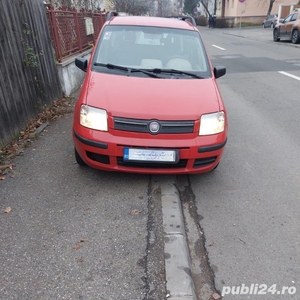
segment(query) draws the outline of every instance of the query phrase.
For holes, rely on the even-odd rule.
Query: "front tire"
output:
[[[273,41],[276,42],[280,41],[279,34],[279,33],[278,29],[274,29],[273,34]]]
[[[295,29],[292,33],[292,40],[291,40],[293,44],[296,44],[300,42],[300,38],[299,33],[297,29]]]
[[[75,147],[74,149],[75,157],[75,159],[78,165],[83,166],[87,166],[87,165],[83,160],[77,151]]]

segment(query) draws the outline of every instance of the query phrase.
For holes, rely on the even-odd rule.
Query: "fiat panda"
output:
[[[205,173],[213,170],[218,166],[224,150],[227,139],[228,121],[225,107],[216,80],[227,72],[224,66],[213,67],[197,27],[185,19],[138,16],[120,16],[112,14],[103,26],[96,44],[89,60],[77,58],[74,64],[87,73],[74,111],[73,134],[76,162],[82,166],[88,166],[102,170],[155,174]]]

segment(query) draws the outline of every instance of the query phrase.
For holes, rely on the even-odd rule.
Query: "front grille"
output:
[[[117,130],[132,132],[151,133],[149,129],[149,124],[153,121],[157,121],[160,125],[160,131],[156,134],[173,134],[192,133],[194,129],[194,121],[170,121],[148,120],[132,119],[126,118],[114,117],[114,129]]]
[[[193,167],[195,168],[199,168],[207,166],[213,163],[214,163],[217,158],[217,156],[215,156],[213,157],[203,158],[195,159]]]
[[[117,164],[120,166],[140,168],[159,169],[168,169],[185,168],[187,164],[187,159],[183,159],[179,160],[176,164],[152,162],[141,162],[127,161],[123,161],[123,157],[117,157]]]

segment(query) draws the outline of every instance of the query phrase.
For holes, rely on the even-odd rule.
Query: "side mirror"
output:
[[[226,73],[226,67],[220,66],[216,67],[214,67],[214,75],[216,79],[225,75]]]
[[[75,59],[75,65],[80,69],[85,72],[87,71],[88,62],[87,59],[81,58],[83,57],[79,57]]]

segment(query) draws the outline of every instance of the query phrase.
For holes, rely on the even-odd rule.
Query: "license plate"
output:
[[[166,162],[173,163],[177,162],[178,158],[177,151],[175,150],[166,150],[148,149],[126,148],[124,148],[124,155],[123,157],[124,161],[135,161],[156,162]]]

